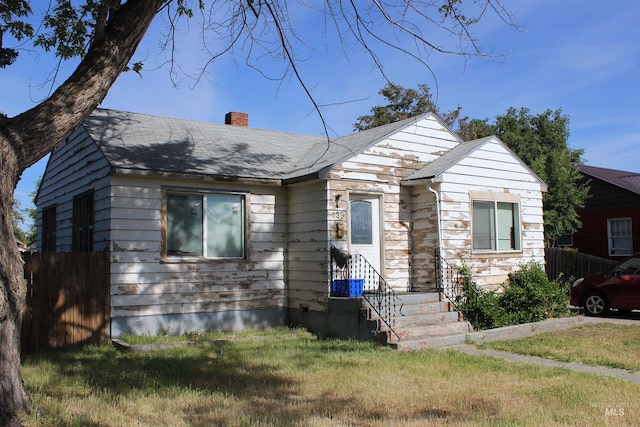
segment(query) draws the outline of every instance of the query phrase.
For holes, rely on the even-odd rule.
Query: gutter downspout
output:
[[[443,257],[442,248],[442,242],[441,219],[441,202],[438,191],[431,186],[436,182],[433,177],[427,185],[428,190],[432,192],[436,199],[436,210],[437,232],[437,243],[439,250],[440,256]],[[440,267],[440,271],[438,271],[438,281],[441,283],[436,283],[436,286],[439,287],[443,286],[444,274],[444,263],[442,262],[437,263]]]

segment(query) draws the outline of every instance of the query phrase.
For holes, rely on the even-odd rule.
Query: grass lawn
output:
[[[300,331],[279,330],[265,339],[225,341],[144,353],[120,352],[111,346],[94,347],[73,351],[52,351],[24,357],[23,378],[32,398],[34,410],[24,421],[27,426],[394,426],[467,425],[491,426],[640,425],[640,384],[592,375],[514,363],[447,350],[399,352],[372,344],[337,340],[321,340]]]
[[[543,333],[524,339],[486,343],[478,347],[512,352],[521,354],[538,356],[550,359],[623,369],[635,372],[640,370],[640,326],[605,324],[592,324],[567,330]]]

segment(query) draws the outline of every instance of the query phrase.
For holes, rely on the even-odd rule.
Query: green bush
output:
[[[460,273],[463,279],[463,289],[465,297],[458,308],[469,321],[478,329],[486,329],[539,321],[549,318],[565,316],[569,314],[567,293],[565,289],[558,283],[549,281],[543,267],[538,263],[532,261],[521,265],[519,271],[509,274],[508,281],[497,291],[487,291],[479,288],[472,278],[469,270],[464,261]]]
[[[500,304],[504,309],[506,318],[504,324],[517,324],[540,321],[549,318],[566,316],[569,312],[568,305],[568,300],[565,290],[558,283],[549,281],[543,267],[538,263],[531,261],[520,266],[520,270],[509,275],[508,280],[500,297]]]
[[[457,309],[462,312],[465,318],[473,324],[476,329],[490,329],[500,326],[495,323],[503,316],[503,311],[499,303],[498,295],[493,291],[487,291],[480,288],[473,279],[469,269],[463,259],[463,265],[459,272],[463,282],[463,293],[464,297]]]

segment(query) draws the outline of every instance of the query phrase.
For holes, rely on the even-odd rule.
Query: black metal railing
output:
[[[402,311],[403,305],[402,300],[393,289],[372,265],[361,254],[345,255],[332,246],[332,266],[331,270],[332,285],[337,281],[346,281],[347,285],[362,286],[362,296],[374,312],[377,318],[377,329],[373,332],[377,334],[382,332],[383,326],[400,341],[400,337],[395,330],[396,317],[403,315]]]
[[[457,307],[464,297],[463,286],[464,281],[458,269],[449,264],[442,256],[438,247],[434,251],[435,268],[436,284],[438,292]]]
[[[478,299],[480,296],[480,291],[471,278],[464,275],[461,270],[451,265],[441,256],[440,252],[437,248],[434,252],[434,256],[436,267],[436,274],[437,288],[440,295],[450,301],[454,306],[456,311],[460,311],[464,316],[465,320],[469,321],[475,330],[479,330],[481,313],[478,304]],[[463,307],[462,303],[466,303]]]

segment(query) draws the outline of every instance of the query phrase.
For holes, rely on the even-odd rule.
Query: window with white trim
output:
[[[473,249],[479,251],[516,251],[521,250],[521,230],[520,221],[519,204],[517,203],[498,201],[475,200],[471,202],[473,207],[472,218],[472,229]]]
[[[232,259],[245,258],[245,196],[241,194],[221,193],[166,192],[165,240],[167,257],[194,257]]]
[[[627,256],[633,254],[632,231],[632,222],[631,218],[608,218],[607,222],[608,244],[609,256]]]

